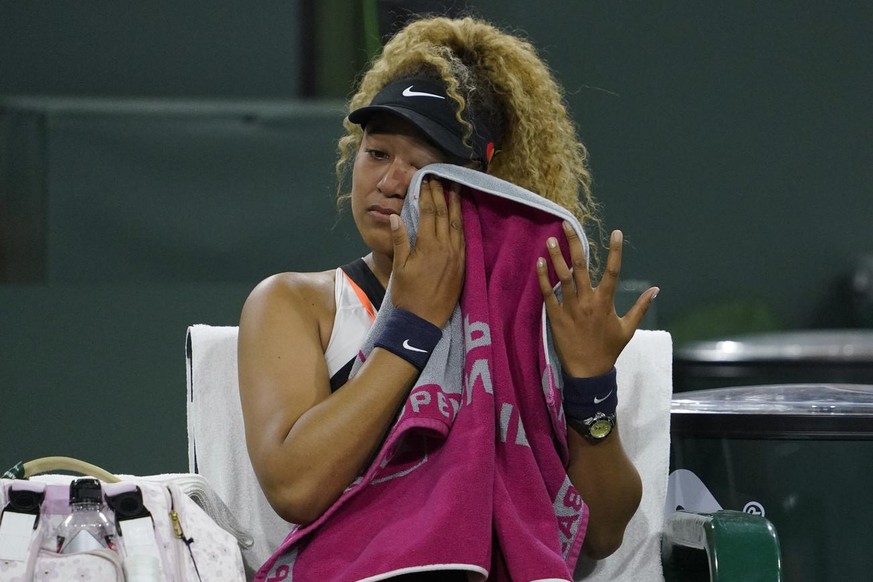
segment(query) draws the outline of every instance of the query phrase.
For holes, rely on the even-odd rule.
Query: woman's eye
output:
[[[374,149],[367,149],[366,151],[369,156],[375,159],[380,160],[386,159],[388,157],[386,153],[382,151]]]

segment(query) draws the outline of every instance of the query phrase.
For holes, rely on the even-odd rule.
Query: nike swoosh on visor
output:
[[[402,95],[406,97],[429,97],[441,99],[445,99],[444,96],[423,92],[413,91],[413,85],[411,85],[403,90]]]

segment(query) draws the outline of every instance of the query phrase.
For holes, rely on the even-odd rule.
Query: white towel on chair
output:
[[[190,327],[186,352],[188,356],[188,437],[189,471],[202,474],[254,541],[251,548],[242,550],[248,576],[252,574],[280,544],[292,527],[273,511],[262,492],[249,460],[246,447],[243,421],[238,389],[237,346],[238,327],[195,325]]]
[[[669,430],[672,389],[672,339],[665,331],[638,330],[616,363],[619,400],[617,415],[622,443],[641,476],[643,485],[643,494],[640,507],[627,527],[623,543],[617,552],[608,558],[595,563],[581,558],[576,571],[576,579],[580,581],[628,581],[636,582],[663,581],[660,546],[669,463],[670,434]]]

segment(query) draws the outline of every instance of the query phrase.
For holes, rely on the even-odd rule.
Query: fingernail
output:
[[[538,269],[544,269],[546,265],[546,262],[544,258],[540,257],[537,260],[536,264]]]
[[[654,301],[657,297],[660,292],[660,288],[655,288],[655,290],[651,297],[650,301]]]
[[[547,240],[547,246],[552,249],[556,248],[558,244],[557,238],[553,237],[549,237]]]
[[[569,221],[565,220],[563,222],[563,226],[564,230],[568,231],[572,230],[572,227]]]
[[[616,230],[612,232],[611,237],[611,241],[614,242],[621,242],[622,238],[622,233],[620,230]]]
[[[389,219],[390,227],[392,231],[395,231],[399,229],[399,224],[400,220],[398,215],[394,214],[390,214]]]

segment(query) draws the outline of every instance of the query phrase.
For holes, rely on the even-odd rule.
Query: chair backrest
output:
[[[195,325],[189,328],[186,343],[188,389],[187,410],[189,471],[203,475],[232,512],[244,530],[252,536],[255,544],[242,552],[247,572],[250,576],[280,544],[292,526],[280,518],[272,509],[263,494],[250,463],[245,443],[244,428],[238,389],[237,350],[238,327]]]
[[[237,378],[237,328],[196,325],[189,328],[187,337],[189,470],[203,475],[255,540],[254,546],[243,552],[247,568],[251,570],[260,566],[288,533],[290,525],[275,514],[262,493],[247,456]],[[640,508],[628,526],[623,545],[613,556],[595,563],[581,559],[576,572],[576,580],[605,580],[661,581],[661,533],[663,528],[669,458],[669,427],[672,390],[672,343],[668,332],[639,330],[623,352],[617,363],[619,394],[618,416],[623,444],[640,472],[643,483],[643,496]]]

